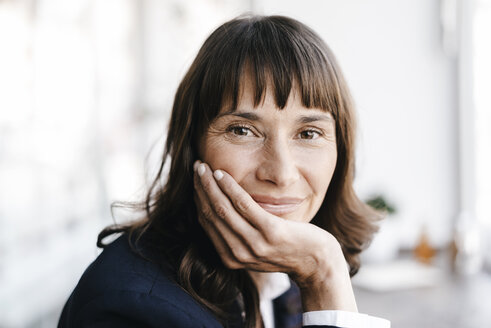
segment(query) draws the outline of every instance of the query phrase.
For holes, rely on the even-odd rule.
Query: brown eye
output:
[[[240,136],[250,136],[253,134],[251,130],[249,128],[242,126],[233,126],[228,129],[229,133],[230,131],[233,135]]]
[[[306,130],[301,132],[300,133],[300,138],[303,139],[313,139],[317,138],[320,134],[318,131],[312,130]]]

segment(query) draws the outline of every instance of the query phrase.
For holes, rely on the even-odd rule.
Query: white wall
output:
[[[196,7],[193,1],[168,0],[80,1],[63,7],[58,0],[0,2],[0,31],[14,32],[0,34],[8,51],[0,51],[0,60],[11,74],[0,75],[0,85],[7,87],[6,97],[0,99],[0,108],[11,108],[0,112],[0,244],[0,327],[32,327],[34,322],[51,312],[53,316],[46,326],[54,326],[61,306],[85,267],[96,255],[95,236],[102,227],[113,222],[108,210],[110,201],[125,198],[141,183],[127,177],[136,177],[150,144],[161,134],[177,83],[204,38],[217,25],[248,9],[251,3],[258,12],[287,14],[306,22],[319,32],[336,53],[350,83],[359,110],[361,127],[357,187],[362,197],[381,190],[399,206],[406,245],[414,241],[422,221],[428,222],[433,242],[443,244],[448,238],[452,219],[457,212],[457,111],[455,63],[443,54],[440,44],[438,0],[327,0],[323,1],[261,0],[207,0]],[[57,279],[47,279],[55,273]]]
[[[457,122],[456,61],[444,54],[441,42],[439,0],[332,0],[322,1],[264,0],[254,2],[255,11],[265,14],[284,14],[298,19],[315,29],[334,51],[351,87],[359,113],[359,143],[356,187],[361,196],[366,197],[376,192],[382,192],[399,207],[403,245],[410,246],[417,239],[423,223],[427,225],[431,241],[440,246],[448,241],[451,235],[451,224],[458,211]]]
[[[243,0],[125,0],[95,1],[34,0],[30,1],[0,1],[0,276],[0,327],[55,327],[62,307],[86,267],[97,255],[96,236],[102,228],[114,222],[110,212],[110,202],[117,200],[138,200],[144,192],[144,161],[149,149],[163,134],[177,84],[206,35],[216,26],[248,9],[250,2]],[[118,223],[129,217],[131,213],[118,211],[116,217]],[[155,153],[160,156],[162,147],[157,144]]]

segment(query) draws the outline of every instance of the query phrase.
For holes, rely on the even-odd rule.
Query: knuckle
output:
[[[250,203],[246,197],[241,196],[241,197],[238,198],[236,202],[237,209],[242,212],[247,212],[250,208],[251,204]]]
[[[221,218],[226,218],[228,214],[228,210],[225,206],[221,205],[217,205],[215,209],[216,214]]]
[[[272,224],[270,224],[268,228],[265,232],[265,237],[268,242],[269,243],[273,245],[283,244],[283,235],[281,227],[277,227],[276,225]]]
[[[224,257],[226,258],[222,258],[222,263],[223,261],[224,266],[230,269],[238,269],[242,267],[237,262],[230,258],[228,257]]]
[[[258,242],[252,247],[252,251],[255,257],[260,259],[267,258],[269,255],[269,249],[270,249],[266,244],[262,242]]]
[[[246,264],[250,262],[251,258],[250,254],[244,250],[240,249],[242,250],[233,250],[233,253],[235,258],[239,263]]]
[[[203,216],[203,220],[206,221],[207,221],[211,220],[212,216],[212,212],[210,208],[208,207],[203,207],[201,211],[203,215],[201,216]]]

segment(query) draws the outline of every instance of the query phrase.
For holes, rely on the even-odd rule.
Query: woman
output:
[[[353,190],[354,152],[354,112],[347,86],[330,50],[312,30],[294,19],[278,16],[249,16],[235,19],[219,27],[205,42],[177,90],[162,163],[143,206],[144,218],[128,225],[108,227],[100,233],[97,244],[105,250],[85,272],[64,308],[58,327],[114,326],[121,327],[295,327],[303,325],[361,327],[368,322],[374,327],[388,327],[386,320],[358,314],[350,280],[359,268],[358,256],[373,234],[376,215],[358,199]],[[101,243],[106,236],[123,232],[122,236],[108,245]],[[164,165],[170,161],[170,173],[164,177]]]

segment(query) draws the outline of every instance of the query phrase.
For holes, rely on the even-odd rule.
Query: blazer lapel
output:
[[[298,328],[302,327],[302,309],[301,298],[299,289],[295,283],[292,280],[290,289],[280,296],[273,300],[273,308],[275,320],[275,328]]]

